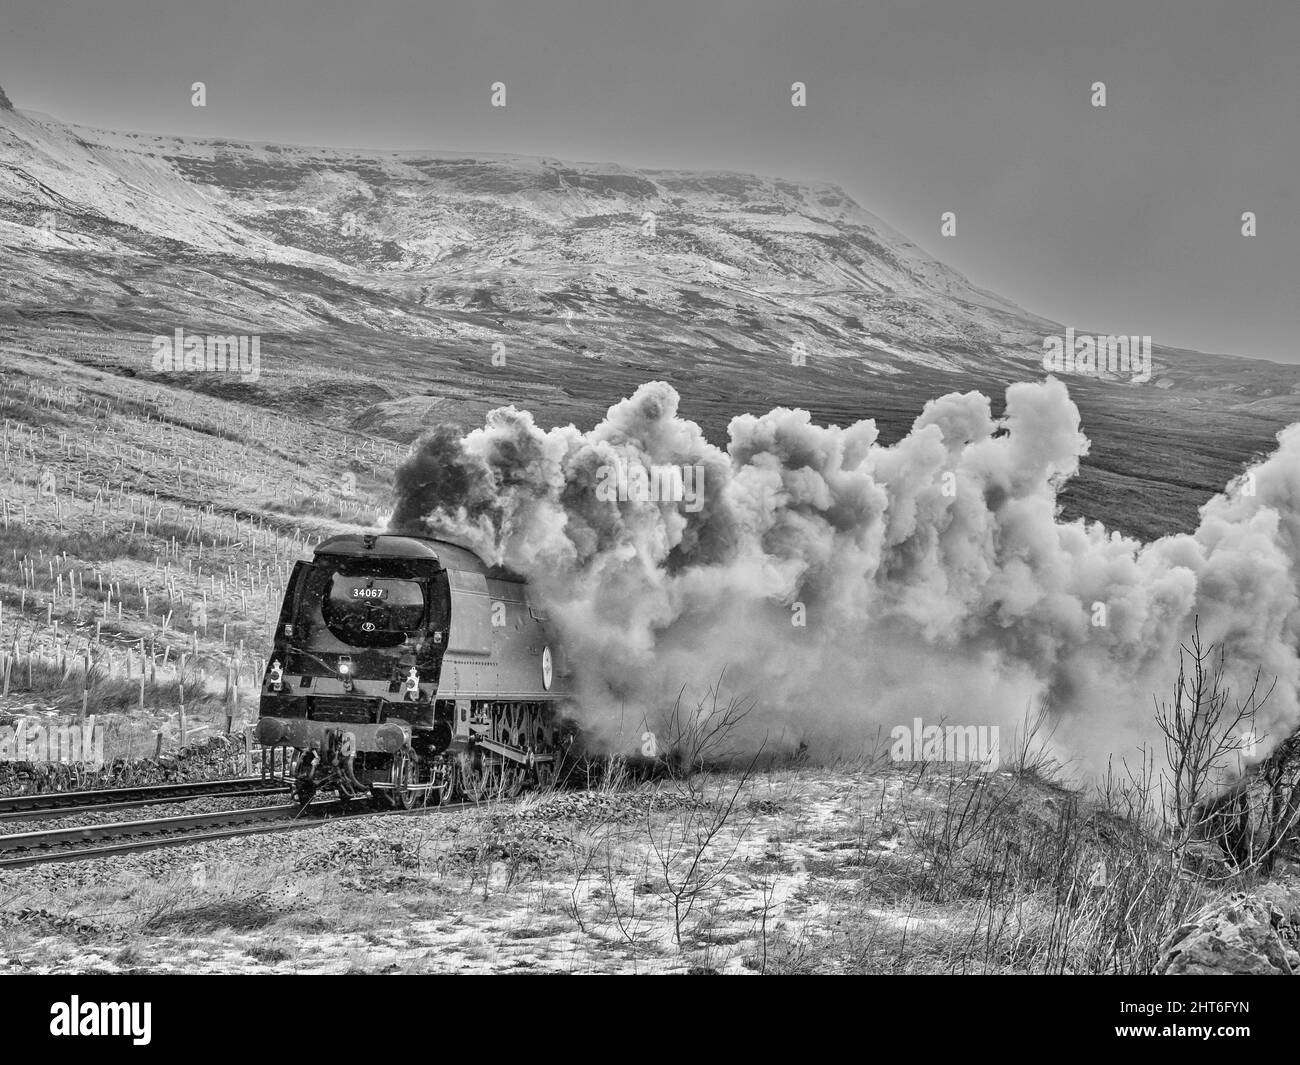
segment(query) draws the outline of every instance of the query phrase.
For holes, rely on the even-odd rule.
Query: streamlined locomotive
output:
[[[530,600],[524,579],[498,567],[487,566],[472,552],[453,543],[417,535],[351,534],[326,539],[292,569],[274,637],[274,650],[263,681],[256,735],[265,748],[287,747],[296,798],[305,802],[321,787],[335,787],[344,795],[372,794],[399,809],[463,796],[477,801],[490,794],[514,795],[527,786],[547,783],[554,775],[563,742],[557,711],[570,692],[569,677],[558,640],[545,614]]]

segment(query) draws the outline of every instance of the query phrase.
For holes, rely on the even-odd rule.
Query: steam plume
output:
[[[1177,671],[1178,647],[1198,614],[1206,641],[1224,641],[1235,690],[1248,689],[1256,667],[1279,683],[1256,727],[1269,737],[1260,753],[1295,729],[1300,668],[1300,424],[1280,432],[1278,450],[1204,505],[1197,530],[1143,544],[1093,523],[1059,521],[1057,495],[1090,447],[1064,384],[1052,379],[1009,386],[1001,417],[979,392],[948,395],[928,403],[904,440],[883,447],[870,419],[843,428],[813,425],[807,412],[782,408],[732,419],[726,451],[706,441],[697,425],[678,416],[678,394],[664,382],[646,383],[587,433],[570,426],[543,431],[527,411],[500,407],[467,436],[443,427],[422,438],[398,473],[394,528],[422,524],[527,577],[564,632],[589,728],[627,746],[646,715],[671,700],[683,684],[699,692],[726,666],[729,685],[759,700],[748,725],[754,735],[844,748],[919,716],[931,723],[1015,725],[1035,699],[1049,701],[1065,751],[1090,768],[1152,740],[1152,698],[1165,696]],[[617,465],[699,467],[702,491],[698,504],[610,498],[598,490]]]

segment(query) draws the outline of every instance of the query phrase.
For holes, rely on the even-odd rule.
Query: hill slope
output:
[[[954,389],[1000,390],[1008,381],[1041,375],[1042,339],[1062,328],[969,283],[830,185],[808,185],[744,174],[649,170],[542,158],[439,152],[364,152],[102,131],[0,106],[0,336],[146,374],[153,333],[247,333],[261,336],[262,380],[255,385],[199,380],[188,384],[375,434],[405,440],[450,410],[463,422],[504,401],[529,406],[542,421],[590,421],[647,377],[665,377],[683,393],[685,411],[718,438],[732,414],[793,403],[836,422],[877,416],[887,439],[904,429],[927,399]],[[1148,385],[1080,378],[1070,382],[1098,445],[1069,505],[1137,532],[1151,533],[1187,523],[1196,505],[1300,410],[1300,374],[1293,368],[1161,348],[1156,337],[1156,372]]]

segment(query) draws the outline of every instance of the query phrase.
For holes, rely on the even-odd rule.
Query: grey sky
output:
[[[612,161],[643,166],[741,169],[838,183],[865,206],[982,285],[1067,324],[1109,332],[1152,334],[1156,343],[1300,361],[1294,334],[1300,264],[1300,3],[1190,0],[890,0],[852,3],[815,0],[560,0],[514,4],[501,0],[237,0],[179,5],[165,0],[4,0],[0,16],[0,83],[18,106],[94,126],[342,146],[469,149]],[[489,85],[507,82],[509,107],[489,107]],[[808,108],[790,107],[790,83],[808,83]],[[939,237],[939,215],[957,211],[957,237]],[[209,107],[190,107],[190,84],[206,81]],[[1109,107],[1089,106],[1093,81],[1106,82]],[[1257,212],[1259,235],[1241,237],[1241,213]]]

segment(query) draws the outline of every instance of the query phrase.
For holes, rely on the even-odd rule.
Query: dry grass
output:
[[[1163,936],[1220,889],[1182,871],[1158,838],[1098,800],[1015,774],[966,775],[915,765],[854,775],[803,768],[754,775],[700,774],[688,788],[672,780],[605,791],[552,793],[514,804],[490,803],[464,816],[385,819],[363,829],[325,828],[280,840],[238,841],[201,858],[176,851],[154,852],[163,874],[126,863],[63,882],[0,877],[0,911],[66,914],[71,926],[26,918],[0,921],[0,953],[13,969],[117,968],[216,971],[484,971],[846,973],[1131,973],[1151,971]]]

